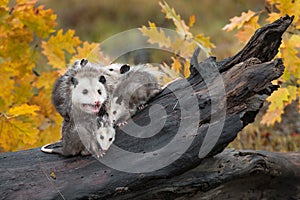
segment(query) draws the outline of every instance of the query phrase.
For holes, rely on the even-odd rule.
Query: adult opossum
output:
[[[71,79],[75,76],[79,69],[80,69],[86,66],[91,68],[91,66],[86,59],[81,59],[83,60],[77,61],[71,66],[68,68],[64,75],[63,75],[55,81],[52,93],[51,99],[54,106],[63,118],[65,118],[69,119],[70,117],[69,115],[71,107],[71,89],[70,89],[72,85],[73,84]]]
[[[87,65],[87,63],[84,59],[79,62],[80,66],[74,65],[75,67],[68,70],[56,83],[53,91],[52,98],[54,104],[57,110],[64,118],[62,129],[62,149],[47,149],[46,146],[42,147],[42,151],[49,153],[58,153],[67,156],[71,156],[79,154],[84,155],[88,155],[89,151],[98,152],[98,146],[96,137],[93,133],[97,130],[97,115],[101,107],[108,99],[108,93],[105,85],[106,81],[105,77],[99,73],[99,70],[92,66]]]
[[[158,93],[161,89],[160,85],[158,82],[157,76],[161,76],[161,73],[146,67],[145,65],[137,65],[129,70],[118,80],[117,84],[109,102],[109,107],[108,111],[110,120],[114,123],[121,124],[130,118],[136,112],[139,107],[144,105],[148,100]]]

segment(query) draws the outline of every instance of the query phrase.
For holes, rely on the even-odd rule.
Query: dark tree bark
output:
[[[131,130],[118,129],[115,144],[110,149],[104,158],[99,161],[92,157],[79,157],[66,158],[56,155],[45,154],[36,149],[11,153],[0,154],[0,170],[1,174],[0,183],[0,198],[5,199],[173,199],[237,199],[235,195],[241,195],[239,199],[299,199],[300,178],[299,163],[299,154],[286,154],[262,152],[231,151],[227,150],[220,154],[224,149],[237,135],[242,128],[253,121],[267,96],[271,94],[277,87],[270,82],[282,75],[284,67],[281,59],[272,60],[278,51],[282,35],[291,23],[294,17],[285,16],[274,22],[259,29],[243,49],[234,56],[218,62],[212,57],[198,64],[197,57],[197,49],[191,60],[191,76],[187,79],[175,81],[149,102],[148,106],[136,114],[132,119],[138,124],[145,127],[151,123],[153,130],[163,122],[163,126],[158,133],[151,137],[146,137],[150,128],[139,128]],[[155,104],[162,106],[166,113],[162,115],[154,115],[162,111],[161,106],[154,110]],[[120,153],[120,148],[134,153]],[[157,117],[149,120],[149,112]],[[220,88],[220,84],[224,84],[224,95]],[[133,137],[134,133],[142,138]],[[126,127],[131,127],[132,122],[129,123]]]

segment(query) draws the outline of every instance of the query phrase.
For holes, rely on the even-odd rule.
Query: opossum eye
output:
[[[100,138],[102,140],[105,138],[101,135]]]
[[[114,116],[116,113],[116,111],[113,111]]]
[[[110,67],[109,71],[113,71],[112,67],[111,69]]]
[[[101,90],[98,90],[99,95],[103,94],[102,93]]]
[[[113,138],[109,138],[109,141],[112,141]]]
[[[82,94],[87,94],[88,92],[87,88],[86,90],[85,88],[82,92]]]

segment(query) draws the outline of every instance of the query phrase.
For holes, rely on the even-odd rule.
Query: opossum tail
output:
[[[57,142],[47,144],[41,147],[41,151],[45,153],[56,154],[58,154],[63,155],[62,150],[62,146],[61,141],[57,141]]]

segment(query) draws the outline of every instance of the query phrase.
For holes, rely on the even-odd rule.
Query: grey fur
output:
[[[82,59],[81,61],[77,60],[74,64],[67,69],[66,73],[56,80],[52,92],[51,100],[56,109],[60,114],[63,118],[68,119],[70,118],[71,101],[70,97],[71,92],[70,87],[72,83],[71,79],[77,74],[78,70],[79,70],[87,65],[88,61],[86,59]]]
[[[107,81],[107,85],[108,91],[111,95],[112,94],[118,82],[124,74],[125,74],[130,70],[130,66],[126,64],[122,64],[116,63],[114,64],[113,64],[103,67],[103,74],[105,77]]]
[[[112,123],[110,121],[106,112],[104,115],[98,117],[97,120],[97,129],[95,133],[95,135],[96,139],[102,150],[99,154],[96,154],[97,157],[105,155],[106,152],[115,140],[115,130]]]
[[[111,121],[115,123],[122,123],[129,119],[136,112],[140,106],[144,105],[148,100],[158,93],[161,89],[160,85],[156,76],[161,75],[159,72],[152,70],[148,68],[144,65],[138,65],[138,66],[131,68],[131,70],[120,77],[113,93],[110,100],[108,112]]]
[[[66,73],[56,81],[52,94],[52,101],[57,111],[61,114],[64,119],[62,126],[62,149],[58,149],[44,150],[44,152],[51,153],[58,153],[67,156],[72,156],[80,154],[89,156],[90,152],[97,153],[100,151],[95,134],[94,134],[97,129],[97,110],[104,104],[108,97],[107,90],[103,84],[105,84],[105,78],[100,75],[100,71],[83,59],[83,60],[74,63],[74,65],[68,69]]]

